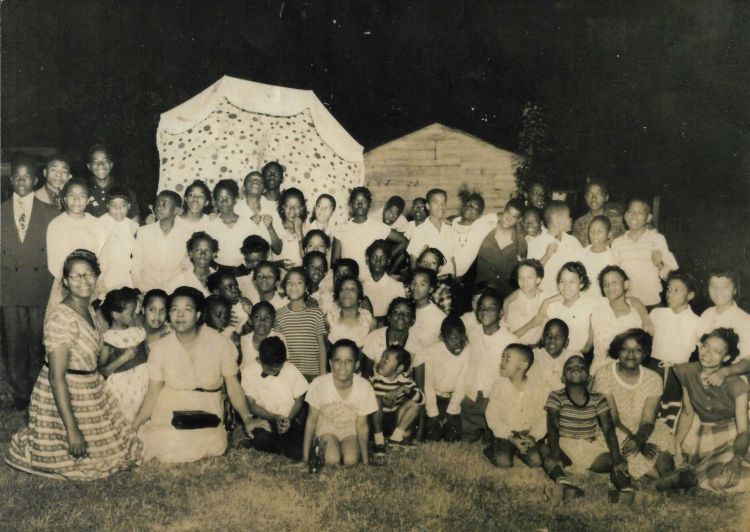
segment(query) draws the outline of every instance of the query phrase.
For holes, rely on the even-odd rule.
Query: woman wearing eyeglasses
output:
[[[49,223],[46,237],[47,259],[47,266],[54,279],[47,308],[47,314],[64,299],[65,293],[62,287],[62,276],[63,264],[67,256],[74,250],[83,249],[98,254],[106,239],[106,234],[104,226],[99,219],[85,212],[90,196],[89,185],[85,180],[74,177],[65,183],[60,195],[63,212]]]
[[[65,257],[62,267],[61,282],[66,296],[46,317],[44,328],[45,362],[35,384],[30,404],[28,425],[12,437],[6,458],[8,464],[22,471],[54,478],[77,480],[93,480],[106,477],[140,463],[142,447],[132,427],[125,419],[114,397],[105,390],[103,376],[96,370],[101,343],[101,337],[91,304],[100,270],[95,255],[87,250],[77,249]]]

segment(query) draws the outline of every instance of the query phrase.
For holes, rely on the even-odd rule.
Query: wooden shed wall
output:
[[[448,215],[457,214],[459,205],[457,195],[459,188],[464,184],[481,192],[485,199],[487,211],[500,211],[515,190],[514,163],[514,154],[498,148],[460,131],[435,124],[377,148],[365,154],[365,184],[372,192],[375,206],[382,205],[391,195],[401,195],[409,204],[414,197],[424,196],[430,188],[444,188],[449,194]]]

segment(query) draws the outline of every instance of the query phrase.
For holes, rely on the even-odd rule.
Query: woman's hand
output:
[[[69,454],[75,458],[79,458],[86,455],[86,444],[82,433],[77,427],[73,427],[67,431],[68,449]]]
[[[724,465],[722,471],[722,475],[726,480],[725,488],[730,488],[737,485],[742,475],[742,457],[734,455],[731,460]]]
[[[630,435],[624,440],[621,451],[623,456],[627,457],[638,452],[640,448],[640,442],[632,435]]]
[[[266,214],[262,216],[262,222],[268,229],[272,228],[273,224],[273,220],[272,216]]]
[[[292,220],[293,228],[293,230],[298,237],[302,237],[302,227],[303,223],[300,217],[299,216],[295,216]]]
[[[707,377],[707,382],[712,386],[716,387],[721,386],[724,382],[727,375],[727,371],[725,367],[721,367],[712,373]]]
[[[289,430],[291,422],[288,418],[280,415],[276,421],[279,434],[283,434],[285,433]]]
[[[260,418],[249,418],[245,419],[243,423],[247,434],[250,439],[254,438],[253,437],[252,431],[257,428],[260,428],[269,432],[271,432],[271,426],[268,420]]]

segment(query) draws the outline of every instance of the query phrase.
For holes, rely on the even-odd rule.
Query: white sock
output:
[[[391,440],[399,442],[404,440],[404,433],[402,429],[400,428],[396,428],[393,432],[390,438]]]
[[[375,445],[383,445],[385,444],[385,440],[384,436],[382,432],[374,433],[374,437]]]

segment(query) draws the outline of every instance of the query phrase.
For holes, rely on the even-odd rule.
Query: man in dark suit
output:
[[[53,279],[49,273],[46,262],[46,233],[48,224],[60,213],[57,209],[36,199],[32,193],[37,180],[37,168],[31,160],[19,160],[13,166],[10,181],[14,191],[11,197],[0,205],[0,328],[2,346],[0,350],[0,396],[20,410],[28,405],[34,383],[44,361],[44,349],[42,341],[44,316]]]

